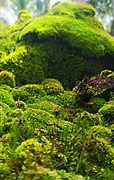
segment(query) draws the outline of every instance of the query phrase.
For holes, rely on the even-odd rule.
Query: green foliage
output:
[[[86,111],[82,111],[82,112],[76,114],[76,120],[75,120],[79,127],[80,126],[81,127],[83,131],[85,131],[89,129],[91,127],[95,125],[103,124],[102,123],[102,121],[100,116],[96,114],[95,115]]]
[[[57,104],[59,104],[64,107],[68,108],[72,108],[77,106],[76,103],[77,103],[76,100],[74,92],[70,91],[63,91],[65,92],[59,95],[58,96]]]
[[[29,10],[21,10],[19,14],[18,15],[18,19],[23,22],[28,19],[32,18],[32,17],[28,11]]]
[[[0,85],[6,84],[7,85],[13,87],[15,86],[15,78],[13,73],[6,71],[1,71],[0,74]]]
[[[1,101],[0,102],[0,109],[4,111],[3,112],[7,113],[11,111],[11,107],[5,103]]]

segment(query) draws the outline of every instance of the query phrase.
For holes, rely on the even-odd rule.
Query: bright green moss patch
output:
[[[5,112],[6,113],[10,112],[11,111],[11,107],[5,103],[1,101],[0,102],[0,107],[1,111]]]
[[[44,110],[38,109],[28,108],[23,114],[23,119],[24,119],[30,123],[33,127],[38,128],[42,128],[46,127],[49,123],[53,123],[57,121],[56,120],[54,116],[54,115],[51,114]]]
[[[11,107],[15,107],[15,102],[12,96],[9,92],[10,91],[5,90],[1,88],[0,89],[0,101],[1,101],[6,104],[10,106]]]
[[[35,109],[39,109],[44,110],[52,114],[55,114],[58,108],[58,111],[61,107],[60,106],[49,101],[45,101],[47,100],[43,101],[40,101],[32,104],[28,104],[28,106]]]
[[[22,37],[32,33],[37,34],[36,37],[37,37],[39,41],[46,40],[47,40],[50,38],[54,39],[53,40],[57,39],[61,39],[63,41],[67,43],[72,47],[78,48],[81,49],[83,55],[84,54],[85,54],[89,56],[94,55],[100,56],[104,55],[107,50],[108,46],[109,45],[111,49],[114,48],[114,44],[111,48],[111,37],[103,30],[96,29],[92,27],[84,21],[83,21],[79,19],[73,19],[68,17],[54,16],[47,16],[39,18],[36,19],[31,23],[23,30],[21,35]],[[69,25],[70,23],[70,27]]]

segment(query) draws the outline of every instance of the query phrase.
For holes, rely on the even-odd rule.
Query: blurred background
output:
[[[16,21],[19,11],[23,9],[27,9],[33,16],[37,17],[42,15],[48,12],[56,3],[65,2],[72,2],[85,3],[89,3],[93,5],[96,9],[96,15],[102,23],[107,31],[112,35],[114,36],[114,0],[0,0],[0,30],[2,31],[4,27],[4,26],[13,24]]]

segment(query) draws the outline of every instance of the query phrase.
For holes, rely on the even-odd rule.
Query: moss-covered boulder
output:
[[[94,75],[99,72],[105,68],[114,70],[114,38],[107,33],[106,33],[101,24],[94,16],[95,15],[95,11],[92,6],[73,3],[60,3],[53,7],[51,11],[47,15],[40,17],[36,18],[32,18],[28,13],[24,11],[19,14],[19,18],[15,24],[9,29],[6,34],[1,35],[0,43],[1,47],[0,49],[1,53],[1,70],[7,69],[5,70],[13,71],[16,76],[17,85],[21,85],[29,83],[38,83],[42,82],[46,78],[56,78],[61,81],[64,87],[73,87],[76,81],[87,75]],[[6,35],[8,38],[8,43],[5,42]]]

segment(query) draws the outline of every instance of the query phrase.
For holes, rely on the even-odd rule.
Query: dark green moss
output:
[[[87,108],[89,112],[95,113],[99,112],[98,111],[105,103],[106,102],[105,99],[99,97],[95,97],[91,99],[88,104],[88,108]]]

